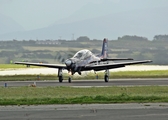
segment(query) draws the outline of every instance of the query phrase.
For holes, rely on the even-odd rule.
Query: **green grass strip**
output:
[[[54,75],[10,75],[0,76],[0,81],[28,81],[43,80],[57,80],[58,78],[56,74]]]
[[[0,68],[1,70],[8,69],[16,69],[23,68],[27,68],[27,66],[26,65],[22,65],[12,64],[0,64]],[[38,68],[40,67],[34,66],[29,66],[32,68]]]
[[[96,88],[98,87],[87,88],[83,88],[63,87],[11,87],[3,88],[5,87],[0,87],[0,105],[30,105],[49,104],[81,104],[88,103],[86,104],[95,103],[146,103],[151,102],[149,103],[160,102],[168,102],[168,87],[166,86],[142,86],[140,87],[136,86],[134,87],[104,87]]]

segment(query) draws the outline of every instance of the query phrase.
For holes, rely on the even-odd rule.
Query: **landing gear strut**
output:
[[[71,80],[72,80],[70,76],[68,79],[69,84],[70,82],[71,84]]]
[[[105,82],[108,82],[109,80],[109,76],[108,78],[109,74],[109,70],[106,70],[105,73],[104,78]]]
[[[61,84],[63,80],[62,69],[58,69],[58,73],[59,81]]]

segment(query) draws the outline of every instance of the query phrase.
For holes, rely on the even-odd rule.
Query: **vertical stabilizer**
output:
[[[104,38],[102,47],[101,58],[104,59],[108,57],[108,39]]]

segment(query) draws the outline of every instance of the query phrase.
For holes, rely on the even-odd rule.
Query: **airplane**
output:
[[[39,66],[51,68],[57,68],[58,70],[58,78],[60,83],[63,82],[63,74],[62,70],[67,70],[69,74],[68,82],[71,83],[71,75],[73,75],[77,72],[80,76],[82,71],[87,71],[94,70],[95,72],[98,71],[105,70],[104,79],[105,83],[109,81],[109,69],[112,69],[124,67],[127,65],[140,64],[144,63],[148,63],[152,62],[151,60],[133,61],[129,61],[134,59],[130,58],[108,58],[108,39],[104,38],[102,47],[102,51],[101,54],[97,55],[95,55],[90,51],[86,49],[81,50],[76,53],[73,57],[66,60],[65,63],[66,64],[56,64],[40,63],[22,62],[15,62],[15,64],[20,64],[30,66],[30,65],[35,66]],[[130,60],[126,62],[120,62],[114,63],[116,62],[108,63],[111,61],[118,61],[125,60]]]

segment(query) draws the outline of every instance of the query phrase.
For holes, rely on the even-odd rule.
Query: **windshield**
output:
[[[84,59],[90,56],[91,56],[92,53],[88,50],[82,50],[78,52],[74,55],[74,58],[80,59]]]

